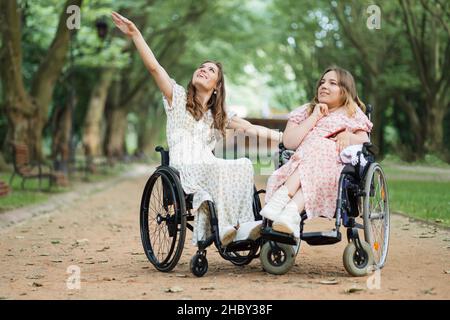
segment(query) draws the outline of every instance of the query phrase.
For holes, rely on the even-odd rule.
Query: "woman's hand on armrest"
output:
[[[353,145],[357,145],[362,144],[365,142],[369,142],[368,134],[364,131],[360,130],[353,133],[349,131],[344,131],[338,134],[335,138],[330,139],[336,142],[336,148],[338,152],[342,152],[346,147]]]

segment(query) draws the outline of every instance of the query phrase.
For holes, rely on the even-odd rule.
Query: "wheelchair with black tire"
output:
[[[341,226],[345,226],[348,243],[343,254],[343,263],[347,272],[353,276],[363,276],[376,269],[381,269],[385,264],[388,250],[390,222],[388,188],[384,172],[380,164],[375,161],[376,148],[372,143],[368,142],[363,144],[361,151],[367,162],[366,166],[361,166],[359,162],[355,165],[348,164],[344,166],[339,179],[335,215],[335,227],[332,231],[324,232],[303,232],[304,223],[307,219],[306,213],[302,211],[300,226],[300,239],[296,239],[293,235],[277,232],[271,228],[271,223],[268,219],[263,220],[262,240],[260,258],[264,270],[273,274],[284,274],[292,268],[302,240],[312,246],[334,244],[341,241],[342,236],[340,230]],[[284,148],[283,144],[280,144],[278,168],[288,161],[293,152]],[[366,113],[370,119],[372,108],[369,104]],[[359,230],[363,230],[364,240],[360,239]]]
[[[147,181],[142,196],[140,210],[140,228],[142,244],[147,257],[157,270],[164,272],[169,272],[176,266],[181,256],[184,246],[186,234],[186,229],[193,231],[193,226],[189,223],[195,219],[191,211],[193,198],[191,194],[186,194],[182,188],[178,171],[169,165],[169,152],[159,145],[155,150],[161,154],[161,163]],[[206,201],[210,213],[211,235],[210,237],[197,243],[198,249],[190,262],[190,270],[196,276],[201,277],[208,271],[208,262],[206,256],[206,248],[214,243],[221,257],[238,266],[249,264],[253,259],[259,257],[259,251],[261,244],[261,238],[254,240],[250,239],[235,241],[223,248],[220,241],[218,223],[214,202]],[[263,190],[257,191],[254,186],[253,205],[254,221],[259,221],[263,219],[259,214],[261,207],[259,195]]]

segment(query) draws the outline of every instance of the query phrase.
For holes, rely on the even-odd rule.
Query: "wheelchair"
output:
[[[332,231],[322,232],[303,232],[304,225],[307,218],[305,210],[301,213],[300,232],[300,239],[295,239],[293,235],[277,232],[271,228],[271,222],[264,219],[262,233],[262,246],[260,252],[260,259],[264,270],[272,274],[283,274],[289,271],[294,264],[302,240],[312,246],[325,245],[330,245],[341,241],[342,237],[340,230],[341,226],[345,226],[348,243],[343,254],[343,264],[347,272],[353,276],[363,276],[374,270],[383,268],[385,264],[388,250],[390,225],[390,219],[388,189],[385,175],[381,166],[375,160],[376,148],[371,142],[363,143],[362,153],[368,163],[363,167],[358,162],[355,166],[349,164],[345,165],[340,175],[338,186],[338,194],[335,213],[335,227]],[[280,144],[278,164],[279,167],[288,161],[293,152]],[[366,113],[370,119],[372,108],[369,104]],[[360,238],[358,230],[363,230],[364,240]]]
[[[181,185],[179,172],[169,165],[169,151],[158,145],[154,151],[160,152],[161,158],[161,164],[150,177],[145,186],[141,200],[140,213],[140,228],[142,244],[147,257],[157,270],[164,272],[169,272],[175,267],[181,256],[185,241],[186,229],[193,231],[193,226],[189,223],[195,220],[192,211],[193,194],[185,194]],[[220,241],[217,215],[214,203],[207,200],[210,218],[211,235],[206,239],[197,242],[198,249],[195,255],[190,259],[190,270],[197,277],[203,276],[208,271],[208,262],[206,256],[206,248],[214,243],[221,257],[237,266],[246,265],[259,256],[259,250],[261,246],[261,238],[254,240],[247,239],[233,242],[223,247]],[[261,205],[259,196],[264,190],[257,191],[254,185],[253,204],[253,212],[255,221],[263,220],[260,215]]]
[[[272,222],[260,216],[261,206],[259,195],[266,191],[254,188],[253,201],[253,213],[256,222],[262,220],[261,237],[255,240],[240,240],[223,247],[220,241],[217,216],[214,202],[207,201],[210,217],[211,237],[197,242],[198,250],[190,261],[190,270],[197,277],[204,276],[209,268],[205,249],[214,243],[221,257],[237,266],[247,265],[254,259],[259,257],[263,268],[266,272],[279,275],[286,273],[293,267],[302,240],[311,245],[330,245],[341,241],[342,237],[340,230],[342,224],[347,230],[348,244],[343,253],[343,264],[348,273],[354,276],[364,276],[374,269],[381,269],[385,264],[388,250],[390,223],[388,191],[385,175],[382,168],[375,160],[376,148],[370,142],[363,145],[362,152],[368,162],[366,166],[356,165],[345,165],[340,175],[335,215],[335,229],[327,232],[302,232],[307,217],[305,212],[301,213],[300,239],[295,239],[293,235],[277,232],[271,228]],[[142,196],[140,210],[140,228],[142,244],[147,257],[157,270],[168,273],[175,267],[181,257],[186,235],[186,228],[193,232],[193,226],[189,223],[195,220],[192,211],[193,194],[186,194],[182,188],[178,171],[169,165],[169,152],[159,145],[155,150],[161,154],[161,163],[147,181]],[[294,152],[280,145],[278,166],[283,165]],[[364,240],[360,239],[358,230],[364,231]],[[370,119],[371,108],[368,104],[368,115]]]

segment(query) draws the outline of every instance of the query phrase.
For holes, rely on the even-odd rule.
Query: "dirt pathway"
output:
[[[142,175],[114,182],[103,190],[10,226],[0,229],[0,297],[4,299],[356,299],[450,299],[450,232],[410,221],[405,217],[392,215],[391,241],[387,264],[379,278],[354,278],[348,275],[342,266],[342,255],[346,242],[331,246],[313,247],[303,244],[295,265],[287,275],[275,276],[263,272],[258,258],[246,267],[237,267],[222,259],[212,246],[208,251],[209,271],[203,278],[197,278],[189,272],[189,261],[196,249],[191,244],[189,231],[182,259],[171,273],[161,273],[155,270],[143,253],[139,230],[139,204],[146,177]],[[79,271],[81,280],[79,289],[69,289],[66,284],[72,270]],[[332,228],[332,223],[325,220],[317,220],[307,224],[306,231]],[[366,282],[371,279],[379,279],[379,289],[369,289]],[[376,287],[376,281],[370,281]]]

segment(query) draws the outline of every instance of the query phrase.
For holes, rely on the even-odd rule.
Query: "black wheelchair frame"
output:
[[[178,171],[169,165],[169,152],[159,145],[155,150],[161,154],[161,164],[150,177],[145,187],[141,202],[140,222],[141,228],[141,238],[146,256],[159,271],[168,272],[175,267],[180,257],[184,244],[186,228],[192,231],[194,227],[188,222],[194,221],[194,216],[191,212],[193,195],[184,193],[181,185]],[[224,248],[220,241],[216,209],[213,202],[206,201],[210,215],[210,225],[212,233],[208,238],[197,242],[198,250],[191,260],[190,267],[193,274],[200,277],[208,271],[208,262],[206,256],[206,248],[214,244],[222,258],[238,266],[246,265],[259,256],[258,251],[261,245],[260,238],[256,240],[243,240],[232,242]],[[164,182],[162,188],[162,211],[158,212],[155,221],[160,226],[164,221],[167,226],[169,236],[172,240],[168,254],[164,259],[157,259],[149,234],[149,205],[151,189],[153,189],[155,182],[160,176]],[[259,196],[264,190],[257,191],[254,186],[253,205],[253,213],[256,221],[263,220],[259,214],[261,207]],[[175,206],[173,214],[167,214],[170,210],[170,206]]]
[[[370,272],[370,268],[380,268],[384,266],[387,253],[387,247],[379,260],[375,262],[372,252],[372,247],[366,242],[370,237],[368,227],[355,221],[366,208],[359,208],[358,199],[365,201],[367,197],[374,196],[375,190],[370,180],[367,184],[368,173],[374,174],[375,170],[380,170],[384,184],[383,189],[387,187],[382,169],[375,161],[375,155],[378,149],[370,142],[365,142],[361,151],[368,162],[363,168],[359,163],[355,166],[346,164],[341,173],[338,185],[338,196],[336,201],[335,222],[335,227],[332,231],[322,232],[303,232],[304,226],[307,216],[305,211],[301,212],[300,233],[300,239],[296,240],[293,235],[277,232],[271,228],[271,222],[267,221],[263,223],[264,227],[261,233],[266,248],[262,248],[260,258],[264,269],[275,274],[283,274],[289,270],[292,265],[296,254],[292,246],[297,246],[296,251],[298,252],[301,240],[313,246],[334,244],[342,240],[340,229],[343,225],[347,230],[346,234],[349,244],[344,252],[343,260],[345,269],[354,276],[361,276]],[[279,144],[279,167],[287,161],[293,152],[286,149],[283,144]],[[286,257],[293,262],[287,265],[277,262],[280,256]],[[365,241],[360,240],[358,229],[364,229]],[[366,113],[370,120],[372,107],[368,104]],[[389,220],[389,210],[386,215],[381,218]],[[370,218],[364,218],[367,224]],[[386,227],[389,233],[389,221]],[[388,207],[387,194],[385,201]],[[291,246],[280,246],[280,243]]]

